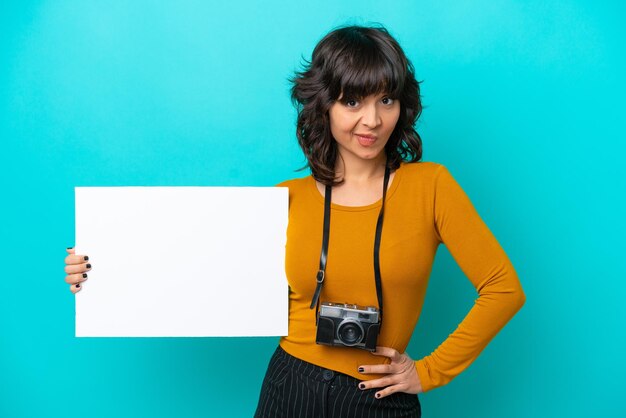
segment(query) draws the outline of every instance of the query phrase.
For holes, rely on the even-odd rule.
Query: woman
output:
[[[395,39],[380,25],[371,27],[347,26],[332,30],[318,43],[306,68],[293,77],[292,98],[298,109],[297,136],[312,175],[283,182],[277,186],[289,187],[290,201],[285,266],[290,288],[289,335],[282,338],[270,361],[262,387],[255,417],[365,417],[383,413],[391,417],[422,416],[418,394],[444,385],[468,367],[526,299],[512,264],[457,182],[442,164],[421,161],[421,140],[414,127],[422,109],[414,68]],[[480,295],[458,328],[430,355],[415,361],[404,352],[420,314],[436,249],[443,242]],[[371,329],[375,344],[345,340],[333,327],[331,334],[322,332],[329,319],[319,306],[328,307],[327,302],[371,306],[378,316]],[[87,258],[68,249],[66,272],[71,292],[77,292],[91,267]],[[346,306],[344,313],[358,308]]]

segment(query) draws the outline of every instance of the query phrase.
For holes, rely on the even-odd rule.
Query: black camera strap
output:
[[[330,225],[331,193],[332,188],[327,185],[325,191],[324,219],[323,226],[323,236],[321,253],[320,257],[319,270],[316,276],[317,286],[310,306],[310,310],[316,307],[319,314],[319,300],[321,291],[325,277],[325,273],[327,258]],[[379,316],[382,322],[383,303],[381,278],[380,269],[379,253],[384,213],[386,194],[390,173],[390,168],[386,165],[384,178],[382,203],[377,222],[374,246],[374,260],[375,280],[379,309]]]

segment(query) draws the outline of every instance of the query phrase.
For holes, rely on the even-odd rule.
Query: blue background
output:
[[[252,416],[265,368],[278,338],[223,339],[163,338],[74,338],[74,297],[63,280],[65,247],[74,245],[74,187],[130,185],[271,185],[309,172],[293,172],[305,163],[295,139],[295,112],[288,98],[288,78],[325,32],[343,23],[382,22],[401,44],[415,66],[425,108],[417,127],[424,141],[424,160],[444,163],[463,187],[517,268],[528,302],[468,369],[448,385],[420,395],[425,417],[626,417],[624,400],[626,270],[624,266],[624,125],[626,12],[622,2],[564,1],[402,1],[383,4],[379,1],[254,2],[30,1],[3,1],[0,6],[0,180],[2,193],[0,311],[0,417],[151,417]],[[430,353],[453,331],[472,305],[477,294],[443,245],[437,255],[423,313],[407,352],[415,359]]]

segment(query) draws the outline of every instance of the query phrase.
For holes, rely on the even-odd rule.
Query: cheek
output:
[[[354,123],[351,118],[344,115],[339,115],[331,119],[331,124],[330,122],[331,131],[335,136],[340,135],[344,136],[350,132],[354,128]]]
[[[399,108],[398,111],[392,113],[388,115],[387,122],[387,128],[392,131],[395,127],[399,119],[400,113]]]
[[[330,124],[330,128],[331,134],[336,140],[336,138],[341,136],[341,130],[337,123],[337,121],[331,119]]]

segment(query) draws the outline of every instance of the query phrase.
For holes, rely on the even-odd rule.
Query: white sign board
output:
[[[75,187],[76,219],[75,253],[88,255],[92,268],[76,297],[76,337],[133,337],[269,336],[287,336],[288,316],[288,285],[284,269],[286,234],[288,219],[288,187],[127,187]]]

